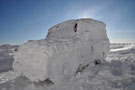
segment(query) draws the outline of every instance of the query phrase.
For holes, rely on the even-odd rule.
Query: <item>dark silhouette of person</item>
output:
[[[75,22],[74,31],[75,32],[77,32],[77,28],[78,24],[76,23]]]

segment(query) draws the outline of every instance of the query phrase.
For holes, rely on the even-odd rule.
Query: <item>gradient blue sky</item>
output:
[[[105,22],[107,27],[107,33],[109,38],[111,42],[135,42],[135,0],[0,0],[0,44],[21,44],[27,41],[28,40],[33,40],[44,39],[46,36],[47,32],[50,27],[63,21],[71,19],[86,18],[92,18]]]

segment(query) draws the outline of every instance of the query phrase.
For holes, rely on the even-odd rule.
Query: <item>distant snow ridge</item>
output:
[[[70,20],[56,25],[49,29],[48,35],[47,35],[46,39],[42,40],[37,40],[28,42],[20,46],[19,46],[18,50],[14,53],[14,59],[13,67],[15,71],[25,76],[32,81],[37,82],[42,81],[49,80],[54,83],[59,83],[63,81],[65,81],[78,72],[81,72],[81,68],[82,69],[87,66],[93,65],[96,60],[102,64],[104,61],[109,50],[109,40],[106,33],[105,24],[102,22],[91,19],[78,19],[76,20]]]

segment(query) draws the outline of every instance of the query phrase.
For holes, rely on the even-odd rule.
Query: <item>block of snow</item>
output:
[[[49,29],[48,35],[47,35],[46,39],[40,40],[31,41],[23,44],[24,45],[19,46],[18,50],[14,53],[14,60],[15,58],[13,65],[14,70],[30,79],[32,81],[36,82],[43,81],[47,79],[48,79],[55,83],[58,83],[67,79],[68,79],[76,73],[79,66],[85,66],[91,63],[94,63],[95,60],[100,60],[101,65],[103,63],[106,57],[106,55],[109,50],[109,40],[106,33],[105,25],[103,22],[94,20],[92,19],[79,19],[77,20],[72,20],[66,21],[56,25]]]

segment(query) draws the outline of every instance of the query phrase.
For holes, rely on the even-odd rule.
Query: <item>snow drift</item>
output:
[[[102,64],[90,66],[84,69],[82,73],[79,73],[71,77],[72,78],[66,81],[67,82],[62,82],[62,83],[58,85],[54,84],[52,85],[48,85],[48,83],[43,81],[37,82],[31,82],[30,80],[23,76],[18,75],[16,72],[12,71],[0,73],[0,90],[134,90],[135,88],[135,45],[134,43],[134,47],[126,49],[128,50],[115,51],[115,52],[111,50],[133,46],[131,43],[131,45],[127,44],[111,44],[110,46],[111,52],[107,55],[106,62]],[[122,53],[123,52],[125,53]]]
[[[31,41],[19,46],[18,50],[14,53],[14,59],[13,67],[15,71],[25,76],[32,81],[36,82],[48,80],[52,81],[54,83],[60,83],[61,81],[65,81],[71,77],[72,76],[79,72],[81,72],[82,69],[87,66],[94,65],[94,62],[97,60],[102,64],[104,61],[109,50],[109,41],[106,32],[105,25],[103,22],[94,20],[92,19],[80,19],[76,20],[70,20],[56,25],[49,29],[48,35],[47,35],[46,39],[40,40]]]

